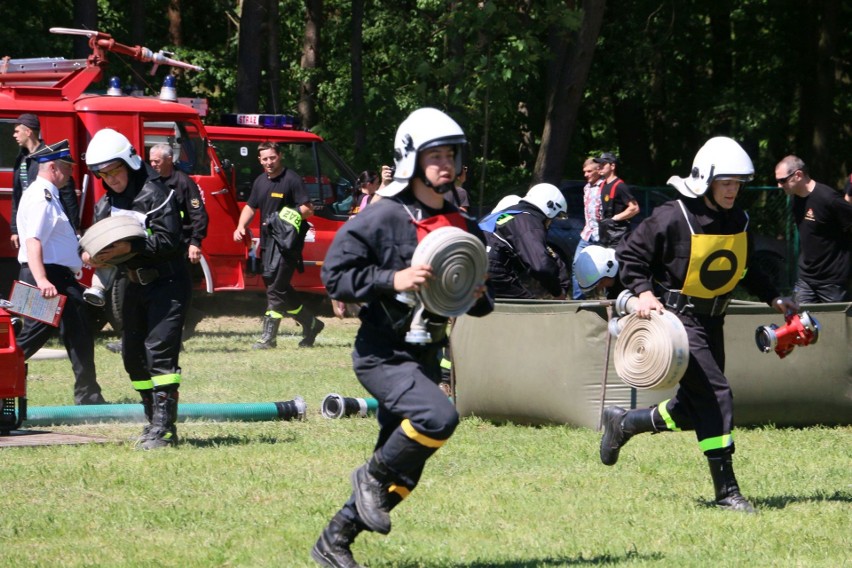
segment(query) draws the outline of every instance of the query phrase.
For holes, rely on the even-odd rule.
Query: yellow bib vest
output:
[[[747,255],[747,222],[742,232],[730,235],[718,235],[696,234],[689,220],[689,216],[683,203],[679,202],[691,232],[691,246],[690,259],[683,285],[682,293],[692,297],[707,299],[712,299],[732,291],[738,282],[745,275]]]

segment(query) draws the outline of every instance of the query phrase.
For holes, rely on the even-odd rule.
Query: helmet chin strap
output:
[[[448,192],[455,188],[454,183],[449,183],[437,185],[437,186],[433,184],[426,178],[425,174],[419,166],[418,167],[413,176],[420,180],[428,187],[432,189],[439,194],[443,194]]]

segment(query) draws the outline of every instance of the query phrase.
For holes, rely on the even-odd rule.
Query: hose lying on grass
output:
[[[305,419],[307,406],[302,396],[297,396],[292,400],[279,402],[257,403],[188,403],[179,405],[178,421],[185,421],[193,419],[202,419],[214,421],[263,421]],[[22,427],[57,425],[71,425],[106,422],[146,422],[142,404],[107,404],[105,405],[29,407]]]

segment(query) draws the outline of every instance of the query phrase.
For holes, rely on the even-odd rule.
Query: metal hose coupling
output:
[[[484,283],[487,273],[487,257],[484,245],[477,237],[457,227],[447,226],[432,231],[421,240],[413,253],[411,265],[424,264],[432,267],[433,279],[417,292],[398,295],[398,299],[416,307],[409,331],[406,335],[406,342],[417,344],[426,344],[432,340],[427,330],[427,322],[423,317],[424,310],[439,316],[456,317],[467,312],[476,301],[473,294],[476,287]]]
[[[324,418],[335,419],[341,418],[347,416],[356,416],[365,417],[371,412],[375,412],[378,406],[377,400],[373,398],[363,398],[345,397],[336,393],[330,393],[322,400],[321,413]]]
[[[660,313],[652,312],[650,319],[640,318],[635,312],[637,298],[626,289],[616,299],[616,312],[623,316],[611,319],[608,326],[609,332],[617,338],[614,349],[614,363],[617,374],[623,382],[632,387],[642,390],[671,388],[679,382],[687,367],[689,359],[689,344],[687,335],[682,323],[673,313],[666,311]]]

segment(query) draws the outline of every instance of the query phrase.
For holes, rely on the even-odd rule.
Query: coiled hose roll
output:
[[[419,296],[426,310],[437,315],[455,317],[466,313],[476,301],[473,295],[474,289],[485,281],[487,270],[487,257],[484,245],[477,237],[457,227],[448,226],[436,229],[424,237],[415,249],[411,264],[430,264],[434,276],[433,280],[419,291]]]
[[[625,384],[640,390],[665,389],[673,387],[680,381],[687,367],[689,359],[689,343],[685,328],[676,315],[668,311],[660,313],[652,312],[650,319],[644,319],[635,314],[636,297],[626,290],[621,293],[616,301],[616,311],[625,317],[610,320],[609,332],[617,337],[614,349],[614,363],[617,374]]]

